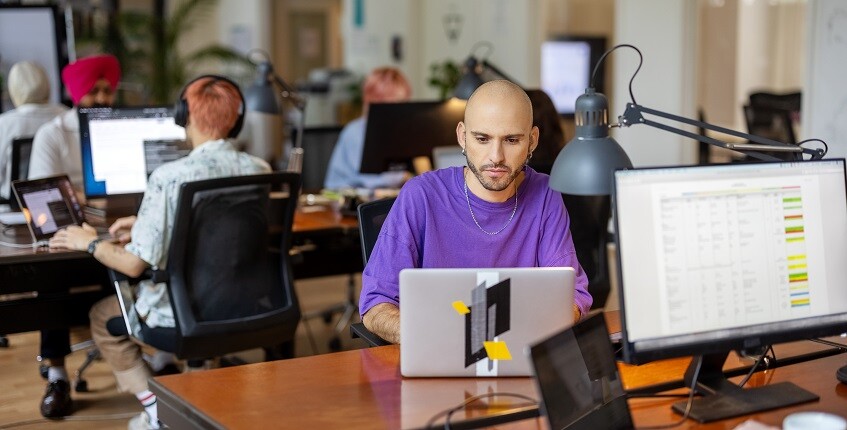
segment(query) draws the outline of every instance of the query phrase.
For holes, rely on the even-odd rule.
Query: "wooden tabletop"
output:
[[[167,423],[170,408],[181,410],[180,414],[193,416],[207,427],[254,428],[283,426],[293,428],[421,428],[438,413],[455,406],[474,395],[497,392],[517,393],[539,399],[532,378],[403,378],[399,371],[399,346],[387,346],[281,361],[155,378],[151,385],[159,397],[160,417]],[[762,422],[778,426],[787,414],[798,411],[825,411],[845,416],[847,412],[847,387],[837,382],[834,371],[847,363],[847,357],[842,354],[757,373],[749,382],[748,386],[759,386],[788,380],[821,396],[821,401],[751,416]],[[514,414],[509,419],[522,419],[506,428],[544,428],[543,420],[530,418],[537,413],[537,408],[512,398],[499,397],[474,403],[456,413],[455,421],[478,425],[488,424],[482,417]],[[641,366],[618,364],[625,387],[630,389],[682,379],[690,358],[659,361]],[[679,419],[671,412],[670,405],[679,399],[631,399],[630,404],[636,426],[668,424]],[[775,347],[779,358],[828,348],[820,344],[804,341]],[[750,416],[711,424],[702,428],[733,428]],[[730,358],[726,368],[750,366],[753,362]],[[612,332],[617,315],[606,316]],[[700,427],[697,423],[688,420],[681,428]]]

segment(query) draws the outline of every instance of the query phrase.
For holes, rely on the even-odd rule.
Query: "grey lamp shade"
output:
[[[611,177],[614,170],[620,168],[631,168],[632,164],[626,153],[616,141],[608,135],[608,102],[603,94],[595,92],[593,88],[589,88],[577,99],[575,113],[576,131],[575,136],[558,155],[551,170],[550,187],[562,193],[577,195],[609,195],[611,191]]]
[[[478,61],[472,56],[465,61],[464,72],[457,84],[453,92],[454,97],[464,100],[468,100],[475,90],[485,82],[477,69]]]
[[[272,66],[267,62],[263,62],[257,66],[257,76],[253,83],[244,93],[245,98],[246,108],[249,111],[272,114],[280,114],[280,108],[276,93],[270,77],[273,72]]]

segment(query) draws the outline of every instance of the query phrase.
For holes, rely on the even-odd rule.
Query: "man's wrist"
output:
[[[87,247],[87,252],[93,256],[95,252],[98,245],[104,239],[98,238],[96,238],[89,242],[89,243]]]

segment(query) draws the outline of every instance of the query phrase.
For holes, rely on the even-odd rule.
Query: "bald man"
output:
[[[577,259],[569,228],[569,219],[560,194],[548,188],[549,177],[526,166],[538,142],[538,129],[532,125],[532,107],[526,92],[509,81],[492,81],[480,86],[468,101],[463,121],[456,126],[457,141],[466,157],[467,167],[454,167],[429,172],[412,179],[403,187],[384,224],[363,274],[359,307],[365,326],[380,337],[394,343],[400,343],[399,316],[399,272],[406,268],[573,267],[576,271],[575,303],[572,312],[575,321],[588,312],[593,301],[587,290],[587,278]]]

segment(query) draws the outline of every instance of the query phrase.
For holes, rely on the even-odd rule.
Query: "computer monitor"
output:
[[[165,107],[134,107],[132,108],[79,108],[79,115],[84,189],[86,197],[90,198],[143,193],[146,187],[147,178],[154,169],[165,162],[172,161],[188,154],[192,148],[186,142],[185,129],[174,124],[173,109]]]
[[[541,43],[541,88],[551,97],[560,115],[570,116],[574,114],[576,98],[583,94],[585,90],[590,84],[591,74],[594,66],[605,51],[606,39],[601,37],[588,37],[562,36]],[[604,76],[603,66],[601,65],[595,78],[595,89],[599,92],[603,92]]]
[[[390,170],[412,170],[412,159],[422,156],[431,157],[434,147],[457,144],[456,129],[458,122],[463,119],[466,101],[450,99],[445,101],[428,101],[422,102],[371,104],[368,109],[364,146],[360,173],[379,173]]]
[[[697,382],[717,392],[695,401],[690,416],[703,422],[814,400],[818,397],[788,383],[743,390],[725,379],[721,369],[730,350],[751,349],[778,343],[847,332],[847,197],[844,158],[818,161],[739,164],[621,170],[614,172],[613,208],[616,225],[624,360],[635,364],[662,358],[692,355],[703,358]],[[684,402],[673,407],[680,413],[686,407]],[[690,380],[696,368],[691,367],[685,377]]]

